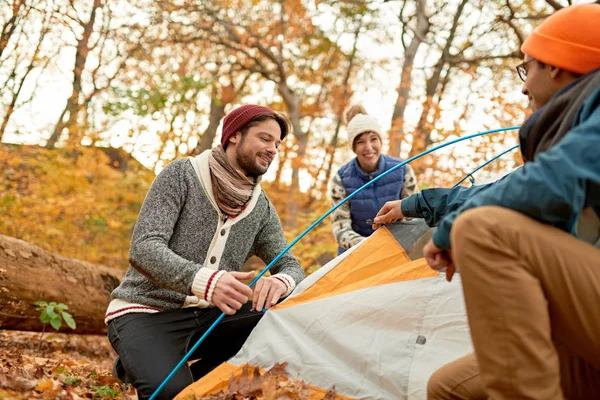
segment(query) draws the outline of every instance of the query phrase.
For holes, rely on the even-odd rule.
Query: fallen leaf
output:
[[[282,396],[286,396],[292,399],[305,400],[309,400],[314,391],[303,381],[297,378],[292,379],[282,378],[279,383],[278,395],[278,399]]]
[[[265,376],[288,377],[286,370],[285,372],[285,369],[289,363],[285,362],[283,363],[275,363],[273,367],[268,371],[265,374]]]
[[[333,388],[325,394],[325,396],[321,399],[324,400],[335,400],[336,398],[336,393],[335,386],[333,386]]]
[[[44,370],[41,366],[37,366],[33,374],[33,377],[37,379],[41,379],[44,375]]]
[[[33,360],[36,365],[46,365],[51,360],[48,358],[36,357],[35,356]]]
[[[31,258],[32,254],[31,252],[25,251],[19,251],[19,253],[23,258],[27,259]]]
[[[57,399],[62,391],[62,385],[58,384],[55,384],[51,390],[45,391],[41,393],[42,397],[42,398],[50,400],[51,399]]]
[[[98,382],[100,386],[111,386],[115,384],[121,384],[121,381],[116,377],[109,375],[101,375],[96,378],[95,378],[97,383]]]
[[[22,397],[18,397],[18,393],[16,391],[10,390],[0,389],[0,399],[11,399],[15,398],[19,399]]]
[[[34,388],[37,384],[38,380],[33,380],[27,379],[19,376],[11,375],[1,377],[0,381],[0,385],[4,388],[14,390],[18,392],[25,392]]]
[[[12,250],[8,249],[4,249],[4,252],[9,256],[16,258],[16,255]]]
[[[248,364],[245,364],[242,368],[241,376],[238,382],[230,380],[230,384],[228,390],[228,394],[235,395],[239,394],[245,396],[259,396],[262,392],[262,386],[260,373],[259,371],[257,376],[256,373],[257,369],[253,370],[253,374],[250,378],[249,370],[250,368]]]
[[[41,392],[51,390],[54,386],[54,382],[50,379],[44,379],[38,383],[34,390]]]
[[[263,396],[265,400],[277,400],[277,378],[270,376],[265,376],[262,382],[262,386]]]

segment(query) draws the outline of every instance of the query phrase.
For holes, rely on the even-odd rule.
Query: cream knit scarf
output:
[[[234,218],[243,212],[251,198],[255,186],[260,183],[262,177],[250,178],[240,171],[233,167],[230,163],[222,146],[220,145],[212,149],[209,159],[209,167],[214,197],[220,209],[229,216]]]

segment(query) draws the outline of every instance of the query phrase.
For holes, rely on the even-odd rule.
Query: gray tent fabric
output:
[[[293,377],[297,377],[325,392],[335,386],[336,393],[355,399],[381,399],[426,400],[427,379],[441,366],[471,352],[472,348],[459,275],[448,284],[443,276],[430,269],[422,258],[422,248],[432,233],[423,220],[415,219],[393,224],[377,231],[370,237],[333,260],[306,278],[285,301],[266,313],[236,356],[201,380],[188,388],[198,395],[204,396],[207,382],[228,381],[233,371],[239,370],[246,364],[268,370],[277,363],[287,363],[286,371]]]

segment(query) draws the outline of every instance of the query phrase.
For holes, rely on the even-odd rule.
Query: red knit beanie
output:
[[[267,107],[256,105],[244,105],[233,110],[228,114],[225,117],[223,121],[221,144],[224,149],[228,146],[229,139],[242,129],[246,124],[258,116],[267,114],[276,115],[274,111]]]
[[[522,52],[541,62],[578,74],[585,74],[600,68],[600,4],[580,4],[559,10],[541,23],[532,33],[523,44],[521,48]]]

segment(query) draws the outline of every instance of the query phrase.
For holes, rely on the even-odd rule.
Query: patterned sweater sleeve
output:
[[[145,198],[133,231],[129,256],[130,265],[145,276],[162,287],[186,294],[192,294],[192,285],[195,276],[202,266],[191,261],[185,259],[174,252],[169,248],[169,242],[187,195],[187,186],[182,174],[185,158],[173,162],[163,169],[157,176]]]
[[[402,189],[400,198],[403,199],[420,192],[417,182],[417,179],[414,170],[408,163],[405,169],[404,182],[403,189]]]
[[[345,249],[348,249],[362,241],[365,238],[352,229],[352,222],[350,212],[350,205],[348,201],[334,211],[331,215],[333,234],[339,246]],[[336,173],[330,181],[329,185],[328,196],[332,207],[336,205],[346,198],[346,192],[341,180],[340,176]]]

